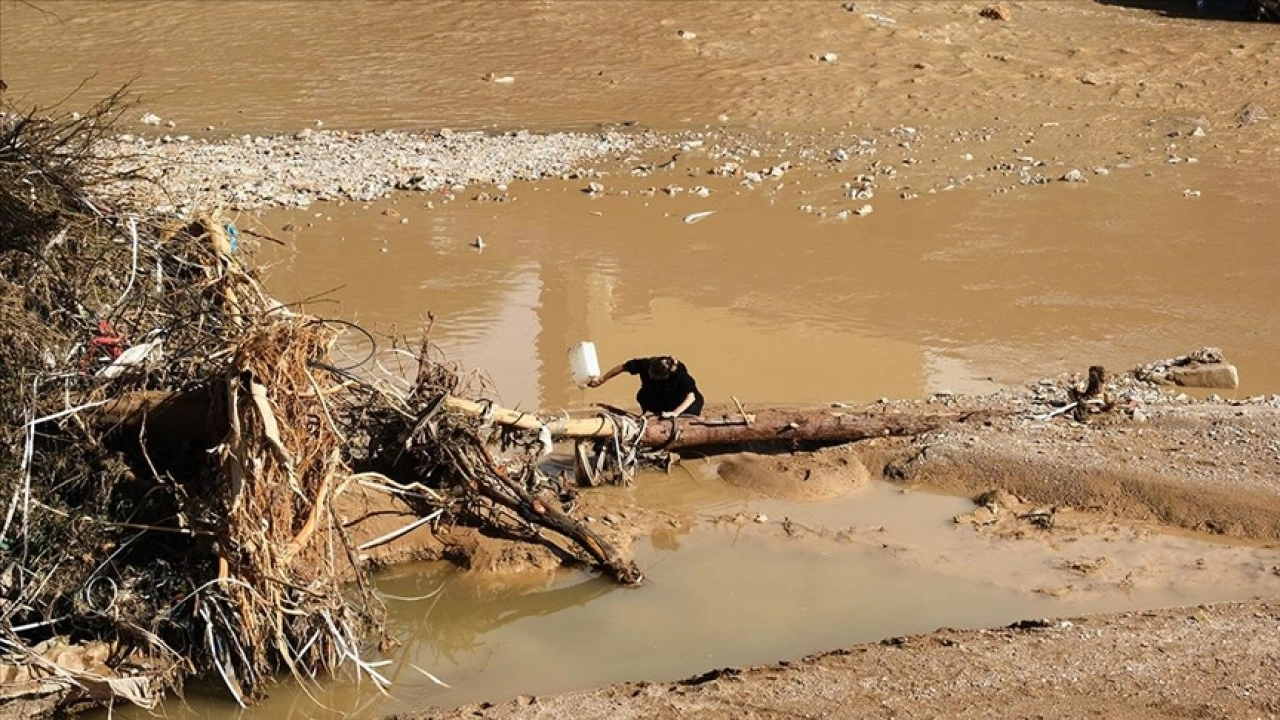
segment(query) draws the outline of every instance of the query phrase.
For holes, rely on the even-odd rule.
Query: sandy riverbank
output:
[[[401,720],[413,718],[689,718],[1109,717],[1142,719],[1202,717],[1225,718],[1270,718],[1280,713],[1276,668],[1280,661],[1280,607],[1271,600],[1078,618],[1028,621],[1009,627],[974,631],[941,630],[927,635],[897,638],[768,666],[718,669],[674,683],[625,683],[587,692],[548,697],[525,696],[506,703],[471,705],[448,712],[396,716]]]

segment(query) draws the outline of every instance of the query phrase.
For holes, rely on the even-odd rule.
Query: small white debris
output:
[[[140,118],[140,122],[145,125],[152,126],[158,126],[162,123],[161,118],[153,113],[146,113]]]
[[[1201,191],[1193,189],[1185,189],[1183,192],[1184,197],[1201,197]]]
[[[112,363],[100,370],[97,374],[102,377],[114,378],[119,376],[129,369],[133,368],[160,357],[163,351],[163,338],[159,338],[153,341],[144,342],[129,348],[114,359]]]
[[[818,59],[823,62],[830,63],[834,63],[838,58],[837,54],[829,52],[818,56]]]
[[[768,517],[762,513],[756,515],[754,519],[755,523],[765,523],[768,521]]]
[[[687,214],[682,221],[686,224],[693,224],[698,222],[715,213],[715,211],[703,211]]]
[[[482,236],[477,236],[471,245],[477,249],[482,250],[486,247],[486,243]]]
[[[873,211],[873,206],[869,204],[861,206],[854,211],[855,214],[859,216],[865,216],[871,214]]]
[[[692,40],[697,38],[697,34],[693,32],[681,29],[676,34],[680,39],[687,40]]]
[[[1083,173],[1078,169],[1073,169],[1061,176],[1060,180],[1065,182],[1082,183],[1087,181]]]

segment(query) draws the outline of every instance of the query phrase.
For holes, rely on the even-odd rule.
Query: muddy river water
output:
[[[1280,577],[1265,569],[1279,558],[1276,550],[1232,547],[1186,536],[1114,533],[1083,538],[1062,547],[984,539],[951,519],[973,506],[967,500],[925,493],[905,493],[884,483],[869,484],[833,502],[805,503],[763,499],[732,488],[696,469],[689,473],[643,475],[629,492],[645,507],[670,509],[697,521],[682,529],[660,529],[638,545],[637,554],[650,579],[638,589],[619,588],[613,581],[566,572],[552,578],[494,580],[462,574],[440,564],[398,567],[376,579],[390,611],[390,629],[403,644],[385,655],[384,674],[394,683],[387,697],[365,683],[331,682],[308,691],[332,712],[319,711],[312,697],[293,685],[277,688],[254,716],[280,718],[371,717],[417,709],[588,688],[622,680],[669,680],[720,667],[757,663],[942,627],[988,627],[1024,619],[1241,599],[1280,592]],[[189,688],[186,703],[167,703],[166,717],[234,719],[244,713],[214,688]],[[825,537],[786,539],[756,532],[760,515],[840,530]],[[1105,557],[1107,568],[1097,576],[1045,569]],[[1070,584],[1072,591],[1063,596],[1048,586],[1027,591],[1027,579]],[[747,525],[715,519],[746,514]]]
[[[1118,371],[1208,345],[1220,347],[1241,371],[1237,396],[1280,392],[1280,146],[1275,123],[1237,124],[1238,109],[1253,101],[1280,113],[1278,27],[1174,17],[1121,2],[1020,3],[1007,24],[980,20],[975,4],[902,2],[249,2],[0,2],[0,72],[13,98],[42,103],[97,96],[131,79],[149,109],[194,136],[290,132],[322,121],[332,128],[587,130],[626,122],[648,130],[741,132],[786,159],[789,132],[804,133],[820,154],[782,179],[753,188],[707,175],[719,159],[692,145],[661,172],[633,178],[634,160],[608,169],[600,198],[582,193],[586,180],[553,180],[240,215],[235,222],[281,238],[262,247],[271,293],[317,314],[415,335],[431,311],[436,343],[466,368],[481,368],[504,404],[526,408],[582,408],[595,401],[629,404],[634,389],[621,380],[588,394],[571,385],[565,350],[579,340],[594,340],[606,366],[636,355],[670,351],[686,361],[711,403],[802,404],[991,390],[1101,363]],[[402,647],[394,655],[394,698],[337,683],[314,692],[328,707],[363,717],[410,708],[587,687],[621,679],[669,679],[719,666],[766,661],[941,626],[984,626],[1023,618],[1276,594],[1266,552],[1171,535],[1086,549],[1152,580],[1058,597],[1026,589],[1063,550],[1034,544],[994,545],[950,523],[969,501],[868,486],[838,501],[805,505],[745,496],[703,477],[643,476],[633,490],[641,504],[677,509],[700,521],[680,534],[657,534],[636,549],[652,581],[632,591],[573,574],[534,583],[488,583],[432,566],[400,568],[380,579]],[[879,137],[901,172],[878,188],[872,215],[839,218],[852,172],[826,160],[850,133]],[[712,521],[724,513],[764,514],[854,531],[855,541],[784,543]],[[284,686],[260,709],[261,717],[314,717],[310,697]],[[197,689],[165,710],[170,716],[229,717],[238,713]],[[999,167],[1038,161],[1053,183],[1024,186]],[[1085,184],[1055,180],[1073,167],[1085,170]],[[1186,572],[1210,556],[1213,578]],[[692,225],[682,219],[701,210],[715,213]],[[666,185],[709,190],[667,195]],[[453,686],[440,688],[411,663]]]

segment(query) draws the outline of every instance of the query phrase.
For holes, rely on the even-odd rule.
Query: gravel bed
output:
[[[244,210],[268,207],[307,207],[320,200],[374,201],[400,189],[431,192],[473,184],[502,184],[517,180],[586,176],[578,167],[638,153],[660,141],[656,135],[620,132],[535,134],[520,131],[496,135],[477,132],[409,132],[391,131],[359,133],[307,129],[294,134],[260,137],[248,135],[221,140],[166,136],[152,138],[124,135],[101,146],[103,156],[115,159],[115,169],[137,168],[146,182],[119,183],[106,190],[114,199],[151,207],[156,211],[181,213],[200,205]]]

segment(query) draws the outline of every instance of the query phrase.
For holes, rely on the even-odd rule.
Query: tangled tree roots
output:
[[[394,357],[413,356],[417,375],[409,382],[380,370],[383,353],[353,367],[336,361],[345,324],[294,314],[268,298],[244,264],[237,229],[211,213],[179,220],[153,220],[142,211],[109,207],[96,192],[106,177],[94,147],[126,105],[118,93],[81,118],[6,113],[0,122],[0,520],[0,701],[23,702],[24,713],[125,699],[147,707],[191,676],[220,678],[237,701],[248,704],[282,670],[306,680],[347,665],[385,685],[388,681],[364,657],[385,634],[383,608],[362,568],[361,552],[399,533],[359,544],[334,502],[355,485],[390,493],[416,507],[422,524],[473,523],[535,542],[552,542],[627,583],[641,580],[637,568],[562,509],[571,492],[535,469],[545,440],[534,431],[493,428],[483,418],[451,410],[445,400],[465,391],[459,374],[424,342],[415,352],[393,347]]]

